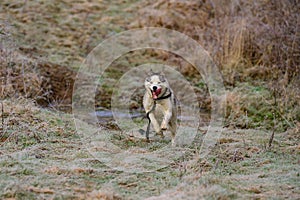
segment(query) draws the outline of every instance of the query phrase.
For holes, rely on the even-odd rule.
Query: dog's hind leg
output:
[[[169,126],[171,134],[172,139],[171,140],[171,144],[174,148],[176,146],[175,141],[175,137],[177,129],[177,125],[176,120],[171,119],[169,123]]]

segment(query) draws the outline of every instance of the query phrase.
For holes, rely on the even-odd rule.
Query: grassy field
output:
[[[299,195],[299,151],[299,134],[291,132],[275,133],[271,148],[268,144],[272,133],[251,129],[223,129],[217,145],[211,153],[204,159],[196,159],[200,148],[197,143],[184,148],[185,153],[178,156],[175,149],[168,150],[171,155],[164,155],[160,158],[170,159],[166,166],[154,166],[157,170],[146,172],[137,172],[117,170],[114,166],[109,167],[97,157],[93,157],[86,140],[82,139],[76,132],[72,116],[64,113],[50,111],[35,107],[30,101],[23,99],[19,100],[7,100],[3,102],[5,111],[13,110],[4,119],[4,130],[8,137],[1,145],[1,198],[31,199],[143,199],[151,197],[155,199],[197,199],[201,198],[210,199],[233,199],[237,198],[258,199],[297,199]],[[109,139],[124,151],[136,147],[143,154],[153,151],[160,145],[165,145],[164,140],[157,140],[150,144],[146,143],[139,139],[135,139],[117,131],[109,131],[111,135]],[[145,160],[142,166],[149,166],[149,161]],[[111,152],[111,156],[115,155],[114,149],[107,149]]]
[[[300,199],[300,83],[299,56],[299,7],[298,3],[270,1],[266,2],[248,1],[221,2],[215,1],[170,1],[160,0],[154,3],[148,0],[83,1],[19,1],[3,0],[0,4],[0,156],[0,199],[207,199]],[[208,129],[209,115],[211,111],[211,98],[205,82],[189,63],[175,55],[159,50],[138,50],[124,55],[113,62],[104,75],[104,84],[97,88],[95,107],[111,110],[111,96],[114,91],[115,84],[130,67],[140,65],[146,62],[163,63],[172,66],[181,66],[176,68],[191,84],[199,101],[200,110],[204,117],[194,142],[175,148],[170,147],[170,138],[151,137],[151,143],[147,143],[144,139],[118,129],[114,121],[102,121],[98,127],[81,121],[83,135],[76,129],[74,117],[69,109],[62,111],[61,107],[71,107],[72,91],[65,91],[73,87],[74,75],[89,52],[102,41],[122,31],[146,26],[163,27],[179,31],[193,38],[209,52],[223,75],[227,96],[225,120],[222,127],[210,127],[212,133],[222,133],[216,144],[205,158],[199,158],[201,143]],[[136,90],[137,98],[130,101],[130,111],[139,111],[142,92]],[[188,133],[192,125],[182,123],[182,130]],[[145,120],[135,122],[146,124]]]

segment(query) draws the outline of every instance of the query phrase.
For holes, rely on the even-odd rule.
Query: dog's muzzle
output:
[[[151,93],[152,91],[152,97],[154,100],[158,98],[158,96],[161,92],[162,89],[157,87],[158,86],[153,86]]]

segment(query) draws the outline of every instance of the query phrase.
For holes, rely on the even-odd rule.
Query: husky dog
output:
[[[177,127],[177,122],[176,124],[177,116],[177,112],[176,99],[174,93],[170,87],[168,82],[163,74],[159,73],[153,73],[151,70],[151,74],[146,78],[144,83],[146,90],[143,100],[143,106],[147,115],[149,122],[147,130],[146,135],[147,140],[149,141],[149,135],[150,121],[156,133],[157,134],[163,136],[163,131],[170,130],[172,137],[172,146],[176,145],[174,141]],[[157,122],[159,112],[163,113],[163,117],[161,125]]]

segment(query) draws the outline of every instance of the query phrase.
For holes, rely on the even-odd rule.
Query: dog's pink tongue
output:
[[[157,93],[153,91],[152,93],[152,97],[153,99],[157,99],[159,97],[155,94]]]
[[[157,99],[159,94],[161,93],[161,88],[157,89],[157,90],[152,92],[152,95],[153,99]]]

